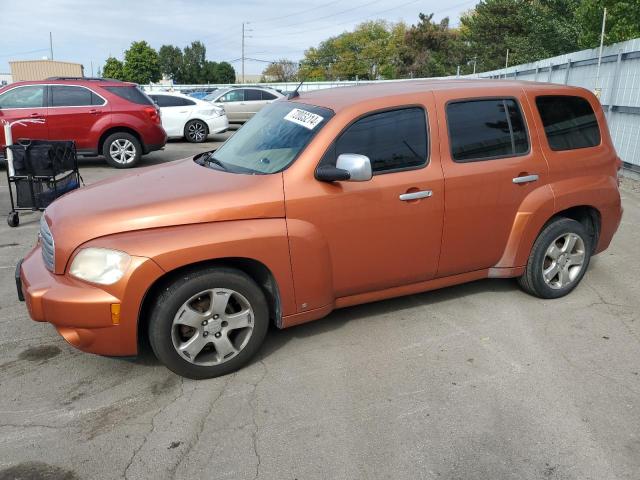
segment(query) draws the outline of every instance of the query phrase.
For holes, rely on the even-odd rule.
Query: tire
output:
[[[163,289],[156,299],[152,308],[148,332],[150,344],[157,358],[168,368],[177,374],[192,379],[203,379],[216,377],[236,371],[247,363],[259,349],[264,340],[269,324],[269,311],[266,299],[260,287],[247,275],[236,269],[219,267],[196,270],[183,274]],[[211,303],[214,295],[221,300],[215,308],[216,302]]]
[[[19,213],[15,211],[8,214],[7,218],[7,222],[10,227],[17,227],[19,224]]]
[[[572,291],[580,282],[588,268],[593,247],[591,243],[591,238],[584,225],[577,221],[566,218],[558,218],[545,226],[534,243],[524,274],[518,280],[519,284],[524,291],[539,298],[552,299],[563,297]]]
[[[118,169],[131,168],[138,164],[142,155],[142,147],[139,140],[132,134],[124,132],[117,132],[108,136],[104,142],[102,152],[108,164],[113,167]]]
[[[201,120],[195,119],[186,123],[184,130],[184,136],[187,141],[191,143],[202,143],[206,141],[209,134],[207,123]]]

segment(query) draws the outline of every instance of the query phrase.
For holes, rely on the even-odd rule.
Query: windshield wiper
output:
[[[213,152],[206,157],[204,161],[209,164],[214,164],[220,166],[223,170],[227,171],[229,170],[227,166],[221,161],[215,158],[213,154]]]

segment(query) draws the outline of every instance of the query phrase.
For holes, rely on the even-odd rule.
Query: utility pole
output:
[[[242,43],[241,66],[241,78],[243,85],[245,82],[245,38],[251,38],[250,36],[246,35],[247,32],[251,32],[252,30],[246,28],[245,25],[250,23],[248,22],[243,22],[242,25]]]
[[[53,49],[52,36],[52,32],[49,32],[50,40],[50,60],[53,60]]]
[[[604,39],[606,23],[607,13],[607,7],[604,8],[603,16],[601,34],[599,52],[598,60],[596,77],[595,94],[599,97],[601,92],[600,83],[600,73],[603,50]]]
[[[474,56],[473,63],[473,74],[475,77],[476,73],[477,57],[478,56]]]

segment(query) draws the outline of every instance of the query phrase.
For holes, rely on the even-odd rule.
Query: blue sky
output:
[[[461,13],[473,7],[478,0],[454,0],[447,2],[440,0],[309,0],[305,2],[286,0],[240,0],[209,2],[202,0],[166,0],[162,1],[140,0],[57,0],[45,1],[23,0],[0,0],[0,73],[8,73],[10,60],[39,59],[49,55],[49,31],[53,34],[54,59],[83,63],[87,75],[91,74],[91,61],[95,73],[109,55],[120,58],[133,40],[147,40],[156,50],[165,43],[184,47],[194,40],[201,40],[206,45],[208,59],[216,61],[230,61],[239,72],[240,68],[242,22],[249,22],[245,56],[266,61],[282,58],[301,59],[305,49],[329,37],[351,29],[360,22],[379,18],[391,21],[403,20],[409,24],[416,23],[419,12],[434,13],[437,20],[447,16],[456,24]],[[259,74],[267,63],[250,60],[245,63],[246,74]]]

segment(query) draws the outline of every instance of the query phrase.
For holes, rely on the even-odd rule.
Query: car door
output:
[[[95,135],[91,134],[96,130],[96,124],[102,121],[108,121],[104,117],[110,114],[110,110],[105,99],[85,86],[64,85],[49,85],[49,107],[48,112],[49,138],[53,140],[74,140],[78,151],[95,151],[96,143]]]
[[[243,107],[247,120],[254,116],[255,114],[269,102],[263,98],[263,91],[258,89],[245,89]]]
[[[374,176],[369,182],[302,182],[294,172],[284,171],[287,220],[290,229],[292,266],[299,309],[319,308],[334,299],[425,281],[435,276],[439,257],[443,217],[443,181],[440,167],[437,137],[429,146],[426,109],[431,94],[425,97],[425,104],[369,113],[347,126],[326,151],[321,161],[321,165],[334,165],[338,156],[345,153],[366,155],[370,158]],[[323,283],[332,283],[332,300],[315,293],[327,287]],[[331,271],[329,282],[317,282],[327,268]],[[301,239],[297,237],[299,229],[305,232]]]
[[[245,105],[243,105],[244,101],[244,89],[234,89],[221,96],[217,101],[223,103],[224,108],[229,122],[244,122],[247,118],[244,109]]]
[[[151,96],[161,109],[162,124],[168,136],[175,137],[180,137],[184,135],[184,127],[191,115],[192,107],[196,103],[181,97],[167,95],[155,94]]]
[[[39,139],[49,139],[47,119],[46,96],[46,86],[42,85],[24,85],[8,89],[0,95],[0,148],[3,148],[6,144],[2,120],[10,123],[19,120],[38,120],[42,123],[26,123],[23,125],[14,125],[11,131],[14,142],[20,138]]]
[[[505,95],[501,92],[499,97],[459,98],[454,91],[443,91],[436,93],[439,116],[442,120],[440,134],[443,139],[442,145],[446,203],[441,257],[438,277],[490,268],[498,263],[503,254],[516,217],[525,198],[538,188],[549,190],[547,183],[548,169],[546,161],[534,146],[539,145],[536,130],[527,128],[527,119],[531,119],[531,111],[521,89],[516,89]],[[545,195],[553,195],[548,190]]]

